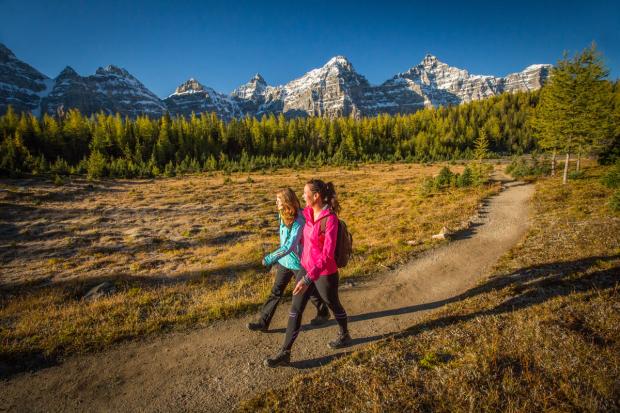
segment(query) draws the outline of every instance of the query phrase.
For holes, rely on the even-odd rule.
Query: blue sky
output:
[[[565,50],[572,52],[579,51],[595,41],[602,52],[613,79],[620,77],[620,3],[609,1],[547,1],[494,2],[408,1],[347,2],[325,1],[306,2],[184,1],[46,1],[0,0],[0,40],[20,58],[50,77],[55,77],[67,64],[83,75],[93,74],[97,67],[112,64],[125,68],[160,97],[165,97],[190,76],[219,91],[228,93],[258,72],[272,85],[285,83],[324,63],[335,55],[343,55],[373,84],[377,84],[419,63],[426,53],[431,53],[448,64],[469,70],[473,74],[507,75],[535,63],[555,63]]]

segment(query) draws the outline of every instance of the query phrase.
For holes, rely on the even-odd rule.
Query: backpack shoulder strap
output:
[[[330,214],[328,214],[320,219],[320,229],[324,234],[326,231],[326,222],[328,217],[332,215],[334,215],[335,216],[337,220],[339,220],[336,214],[332,211],[330,211]]]
[[[320,228],[321,232],[325,233],[326,231],[326,222],[327,218],[329,215],[326,216],[320,219]]]

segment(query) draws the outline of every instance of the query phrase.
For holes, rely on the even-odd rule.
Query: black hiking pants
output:
[[[275,263],[276,274],[271,293],[261,309],[260,321],[265,327],[269,326],[274,314],[287,286],[294,275],[296,279],[301,279],[305,273],[305,269],[296,270],[292,270],[285,267],[278,263]],[[309,298],[317,309],[317,314],[320,316],[325,316],[329,315],[329,311],[328,307],[319,294],[316,292],[309,297]]]
[[[309,299],[314,296],[317,292],[332,312],[339,326],[341,334],[348,333],[347,318],[347,314],[340,301],[338,294],[339,275],[337,272],[326,276],[320,276],[318,280],[312,283],[303,294],[293,295],[285,339],[282,349],[290,351],[299,333],[301,326],[303,312]],[[297,281],[302,278],[300,276]]]

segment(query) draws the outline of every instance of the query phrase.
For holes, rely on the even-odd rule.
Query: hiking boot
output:
[[[351,345],[352,340],[350,335],[347,331],[346,333],[339,333],[337,338],[335,340],[328,342],[328,347],[333,348],[331,349],[336,349],[344,347]]]
[[[273,357],[267,358],[264,361],[264,365],[267,367],[271,367],[286,366],[290,364],[290,351],[283,350]]]
[[[246,325],[247,329],[253,331],[257,331],[264,332],[268,331],[268,326],[267,326],[261,322],[248,322]]]
[[[330,318],[330,316],[328,312],[326,315],[317,314],[317,316],[310,321],[310,324],[316,326],[322,325],[328,322]]]

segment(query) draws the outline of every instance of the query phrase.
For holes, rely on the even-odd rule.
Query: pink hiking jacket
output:
[[[307,272],[308,278],[315,282],[320,276],[330,275],[336,273],[338,269],[335,259],[335,252],[337,239],[338,225],[338,218],[329,208],[322,210],[316,222],[314,219],[313,207],[307,207],[303,209],[303,214],[306,220],[303,230],[303,247],[301,263]],[[321,229],[321,219],[326,219],[325,234]]]

